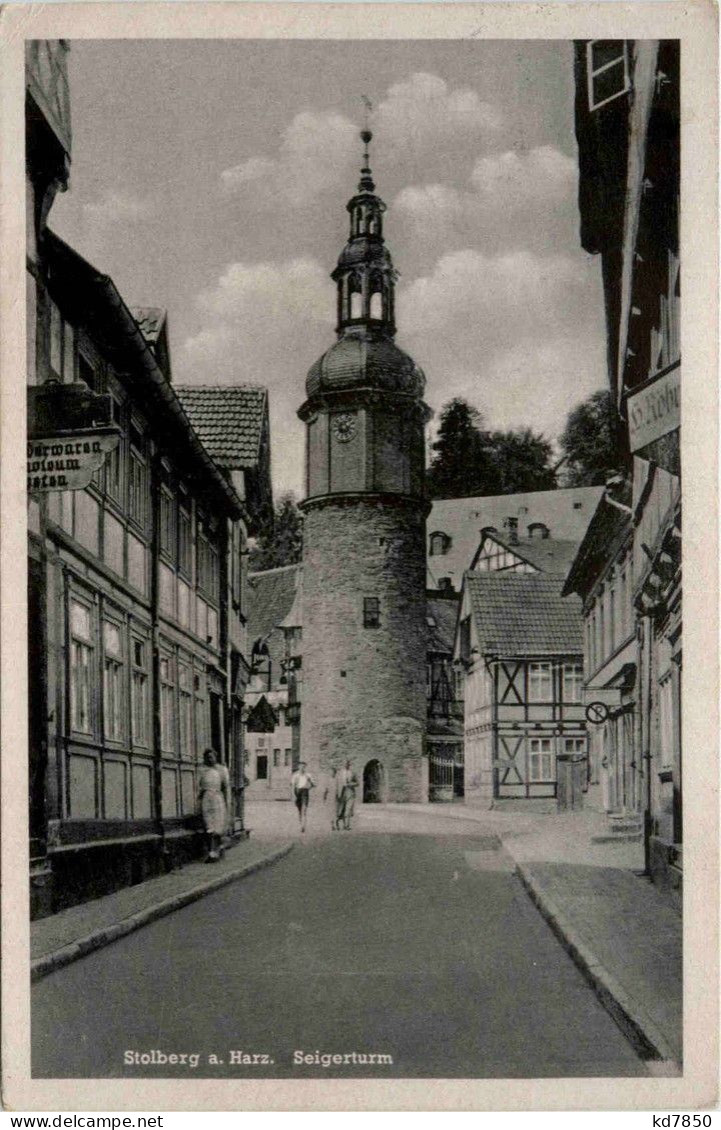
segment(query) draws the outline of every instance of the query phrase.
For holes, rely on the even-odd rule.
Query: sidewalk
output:
[[[288,854],[294,845],[287,840],[277,838],[257,843],[252,840],[245,840],[227,850],[224,859],[215,864],[193,863],[164,875],[30,923],[31,980],[35,981],[60,968],[220,888],[273,863]]]
[[[542,814],[476,809],[459,805],[405,805],[398,808],[436,820],[439,826],[455,824],[495,833],[515,863],[517,874],[539,909],[614,1018],[645,1057],[664,1061],[665,1074],[678,1073],[682,1059],[682,918],[676,907],[643,876],[643,846],[641,842],[594,843],[592,837],[605,829],[604,814],[589,810],[559,814]]]

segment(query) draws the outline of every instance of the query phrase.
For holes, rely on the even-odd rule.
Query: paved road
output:
[[[33,988],[33,1071],[36,1076],[145,1076],[456,1077],[642,1075],[646,1070],[523,891],[503,850],[472,824],[445,834],[390,833],[377,821],[369,821],[366,831],[300,838],[295,852],[273,867],[212,895],[48,977]],[[201,1053],[198,1066],[124,1064],[125,1053]],[[314,1056],[316,1052],[348,1056],[343,1065],[293,1064],[295,1051]],[[270,1057],[273,1063],[231,1064],[230,1051]],[[352,1062],[351,1053],[391,1057],[393,1062]],[[207,1062],[212,1053],[223,1063]]]

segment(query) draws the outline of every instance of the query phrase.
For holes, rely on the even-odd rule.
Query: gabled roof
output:
[[[571,488],[493,496],[439,500],[433,502],[426,529],[428,537],[436,531],[446,533],[452,540],[446,555],[428,556],[428,587],[435,589],[441,577],[450,577],[456,590],[460,591],[464,572],[469,569],[479,546],[482,528],[494,527],[503,538],[503,520],[510,516],[518,518],[518,537],[525,540],[530,524],[541,523],[547,526],[553,540],[581,542],[604,487]]]
[[[520,538],[514,543],[503,537],[495,534],[487,534],[481,543],[470,567],[475,571],[477,561],[485,544],[490,540],[543,572],[555,575],[566,576],[578,549],[579,541],[562,540],[550,538]]]
[[[283,673],[281,663],[285,657],[284,622],[293,608],[302,571],[302,565],[291,565],[249,574],[248,627],[248,641],[252,649],[258,641],[263,641],[271,667],[272,689],[276,690]]]
[[[217,463],[229,470],[255,468],[259,463],[263,433],[266,423],[268,399],[267,389],[261,386],[246,384],[232,385],[193,385],[175,386],[179,398],[193,426],[199,434],[205,446]]]
[[[456,624],[460,602],[457,596],[450,599],[433,596],[427,598],[426,611],[428,632],[427,647],[428,652],[452,654],[455,634]]]
[[[167,318],[167,312],[164,308],[156,307],[139,307],[131,306],[130,310],[142,333],[149,345],[155,345],[161,333]]]
[[[481,653],[512,657],[554,655],[581,655],[583,651],[582,607],[579,599],[573,596],[562,598],[562,579],[545,574],[481,573],[467,571],[464,579]]]
[[[625,502],[614,501],[607,495],[600,499],[594,515],[569,570],[563,591],[567,594],[577,593],[584,599],[618,554],[623,543],[631,537],[633,528],[632,515],[627,504],[630,500],[630,492],[621,493]]]
[[[248,623],[248,638],[252,646],[257,639],[267,639],[274,630],[281,625],[293,607],[301,566],[296,564],[248,574],[249,598]]]

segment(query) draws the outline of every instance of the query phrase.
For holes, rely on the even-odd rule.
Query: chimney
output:
[[[518,545],[518,518],[515,516],[509,516],[504,519],[504,529],[506,533],[506,539],[509,545]]]

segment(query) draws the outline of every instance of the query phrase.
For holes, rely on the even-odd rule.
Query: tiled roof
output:
[[[598,486],[521,493],[434,501],[427,522],[427,537],[436,531],[445,532],[452,540],[446,555],[428,556],[428,588],[436,588],[441,577],[450,577],[456,590],[460,591],[464,572],[469,569],[480,544],[480,530],[485,527],[495,527],[503,539],[503,519],[510,516],[517,517],[519,538],[525,540],[529,524],[540,523],[546,525],[553,540],[580,542],[605,488]]]
[[[238,469],[256,466],[259,458],[260,446],[267,405],[267,390],[260,386],[243,384],[216,386],[175,386],[175,390],[191,422],[209,453],[218,464],[229,469]]]
[[[281,625],[293,607],[302,570],[302,565],[291,565],[249,574],[248,581],[249,590],[248,609],[248,639],[251,649],[258,639],[266,643],[271,666],[274,690],[282,673],[281,662],[285,655],[285,644]]]
[[[479,573],[469,571],[464,575],[481,651],[506,656],[517,656],[583,654],[582,605],[576,596],[561,597],[562,578],[541,574]]]
[[[146,341],[150,345],[154,345],[157,341],[167,317],[167,310],[157,307],[131,307],[130,310]]]
[[[428,637],[427,648],[429,652],[445,653],[452,654],[454,641],[457,617],[460,604],[459,598],[449,599],[430,597],[427,600],[426,610],[428,629]]]
[[[579,545],[579,541],[564,540],[549,538],[518,538],[517,542],[511,543],[505,536],[490,535],[490,539],[544,572],[565,577],[573,562]]]
[[[267,638],[273,630],[283,622],[292,608],[295,598],[300,565],[290,565],[248,574],[249,597],[248,620],[248,637],[251,644],[260,638]]]

